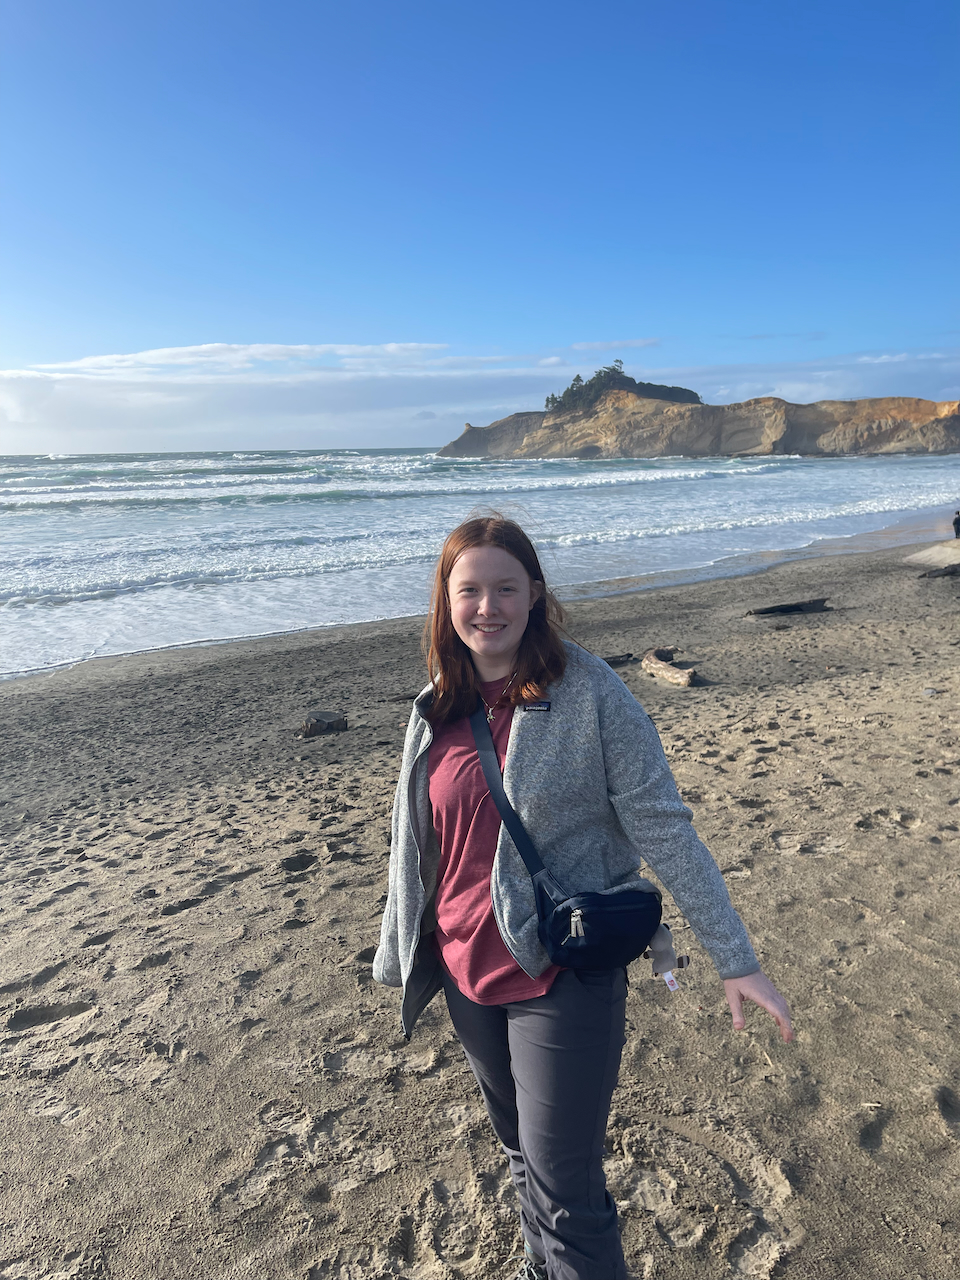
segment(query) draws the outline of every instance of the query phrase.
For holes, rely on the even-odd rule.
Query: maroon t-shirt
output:
[[[552,965],[534,980],[513,959],[502,939],[492,910],[490,880],[502,821],[484,779],[468,718],[436,727],[429,753],[429,790],[434,826],[438,835],[441,853],[438,872],[436,945],[442,962],[461,993],[482,1006],[530,999],[547,993],[560,968]],[[490,727],[501,770],[507,750],[513,707],[499,706]],[[505,679],[479,685],[487,706],[493,706],[507,683]]]

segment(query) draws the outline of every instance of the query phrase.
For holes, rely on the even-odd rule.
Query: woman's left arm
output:
[[[617,676],[603,672],[599,693],[601,735],[610,799],[629,838],[675,898],[675,902],[709,952],[721,976],[736,1030],[745,1029],[744,1000],[756,1003],[773,1017],[785,1042],[794,1036],[787,1004],[772,982],[762,972],[742,922],[733,908],[721,872],[693,829],[690,811],[682,803],[654,726],[635,698]]]
[[[731,904],[725,882],[714,859],[693,830],[691,811],[682,803],[653,723],[620,679],[611,672],[602,674],[599,704],[601,739],[609,800],[624,831],[639,856],[659,878],[709,954],[722,979],[735,979],[756,972],[761,968],[744,926]]]

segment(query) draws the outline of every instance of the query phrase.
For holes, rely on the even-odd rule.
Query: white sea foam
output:
[[[725,558],[796,547],[879,528],[901,513],[956,506],[960,493],[960,457],[833,459],[480,460],[439,458],[431,452],[406,450],[0,458],[0,673],[45,668],[87,656],[413,613],[425,608],[430,566],[447,531],[476,507],[501,509],[523,521],[541,548],[548,575],[561,589],[602,580],[712,565]]]

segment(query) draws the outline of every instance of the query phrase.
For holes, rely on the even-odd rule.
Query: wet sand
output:
[[[444,1010],[435,1002],[407,1045],[399,1030],[397,993],[372,984],[371,963],[385,890],[389,812],[409,699],[423,684],[416,619],[103,660],[0,686],[4,730],[0,776],[0,1065],[5,1156],[0,1169],[1,1280],[111,1280],[510,1277],[519,1240],[513,1195]],[[581,601],[570,607],[570,633],[602,657],[675,643],[703,680],[688,690],[653,681],[634,663],[617,669],[656,721],[679,782],[769,970],[793,1003],[799,1038],[785,1047],[758,1013],[740,1036],[731,1030],[718,979],[688,929],[679,936],[695,960],[675,997],[636,963],[628,1008],[630,1033],[610,1123],[608,1177],[621,1211],[627,1256],[638,1277],[954,1278],[960,1268],[960,868],[960,577],[921,579],[901,549],[785,563],[758,574]],[[295,733],[304,713],[318,706],[347,712],[349,731],[303,742]],[[827,595],[826,613],[745,618],[746,609]]]

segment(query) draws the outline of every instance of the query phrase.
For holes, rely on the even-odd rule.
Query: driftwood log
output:
[[[308,714],[300,727],[301,737],[308,738],[324,734],[343,731],[348,728],[346,716],[341,713],[329,711],[315,711]]]
[[[693,668],[681,669],[673,665],[673,659],[680,649],[674,646],[648,649],[642,656],[641,667],[651,675],[663,679],[680,687],[691,687],[696,679],[696,672]]]
[[[920,574],[918,578],[936,578],[949,576],[960,575],[960,563],[955,563],[932,569]]]
[[[812,600],[765,607],[748,610],[744,616],[755,616],[779,614],[806,613],[817,613],[827,611],[827,598],[817,598]]]

